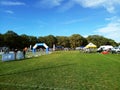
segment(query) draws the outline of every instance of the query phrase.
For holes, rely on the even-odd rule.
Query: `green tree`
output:
[[[97,47],[101,46],[102,45],[111,45],[116,46],[117,44],[114,40],[106,38],[102,36],[98,35],[91,35],[87,37],[88,42],[91,42],[97,45]]]
[[[68,37],[64,36],[56,36],[57,41],[57,45],[60,46],[66,47],[70,47],[70,42]]]
[[[32,46],[36,44],[38,41],[37,37],[33,36],[28,36],[29,40],[29,45],[33,45]]]
[[[44,37],[45,39],[45,43],[51,48],[54,46],[52,45],[57,43],[57,41],[56,37],[53,36],[53,35],[49,35]]]
[[[19,40],[19,35],[16,33],[10,30],[11,31],[6,32],[4,35],[4,45],[9,47],[10,49],[15,48],[19,48],[20,41]]]
[[[107,39],[109,44],[115,46],[119,45],[118,44],[118,42],[117,44],[114,40],[110,39]]]
[[[41,43],[45,43],[46,42],[46,38],[41,36],[39,37],[38,38],[38,42]]]
[[[0,36],[0,47],[4,46],[4,37],[1,33]]]
[[[23,35],[20,35],[21,46],[21,50],[22,49],[26,47],[29,47],[30,45],[34,46],[36,42],[37,44],[38,40],[37,37],[33,36],[29,36],[25,34],[21,34]]]
[[[30,46],[29,36],[25,34],[23,34],[19,37],[22,37],[20,38],[21,40],[21,48],[28,47]]]
[[[70,39],[70,44],[71,48],[75,49],[75,47],[84,46],[86,43],[87,45],[87,40],[82,36],[78,34],[74,34],[68,38]]]

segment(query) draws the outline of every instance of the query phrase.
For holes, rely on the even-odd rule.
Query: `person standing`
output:
[[[23,50],[23,53],[24,59],[26,54],[27,48],[26,46]]]
[[[15,60],[16,60],[17,52],[19,50],[15,49],[14,52],[15,56]]]

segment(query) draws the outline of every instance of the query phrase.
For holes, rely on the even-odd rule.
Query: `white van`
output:
[[[114,47],[110,45],[102,45],[104,46],[100,46],[97,50],[97,52],[99,52],[107,50],[110,50]]]

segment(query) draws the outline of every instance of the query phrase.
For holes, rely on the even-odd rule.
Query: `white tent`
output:
[[[91,43],[89,43],[89,44],[84,47],[87,48],[97,48],[97,46],[95,44]]]

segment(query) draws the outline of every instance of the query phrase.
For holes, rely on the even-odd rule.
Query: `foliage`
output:
[[[63,51],[65,52],[57,52],[47,55],[41,56],[36,58],[32,58],[24,60],[15,61],[9,62],[0,62],[0,89],[3,90],[119,90],[120,88],[120,55],[114,54],[110,54],[106,55],[91,53],[87,54],[85,53],[81,53],[77,51],[67,51],[69,52]]]
[[[57,41],[57,46],[70,47],[70,41],[68,37],[64,36],[58,36],[56,37]]]
[[[20,44],[19,34],[18,36],[15,32],[11,31],[9,31],[5,33],[4,36],[4,42],[3,40],[4,44],[3,42],[4,46],[6,46],[10,48],[16,48],[20,47],[20,46],[19,42]]]
[[[54,46],[52,45],[57,43],[56,37],[53,36],[53,35],[49,35],[44,37],[46,41],[45,43],[51,48],[53,47]]]
[[[1,33],[0,35],[0,47],[4,46],[5,41],[4,43],[4,37]]]
[[[102,45],[111,45],[116,46],[117,44],[114,40],[106,38],[102,36],[96,35],[91,35],[87,37],[87,39],[88,41],[93,43],[97,45],[98,47]]]
[[[39,38],[38,36],[38,42],[42,43],[46,42],[46,41],[45,37],[40,36]]]
[[[31,44],[32,46],[36,44],[34,43],[45,43],[51,48],[52,48],[54,43],[57,46],[59,46],[71,48],[75,49],[75,48],[80,46],[84,46],[88,44],[88,42],[91,42],[97,45],[98,47],[102,45],[109,45],[107,44],[115,46],[119,45],[114,41],[114,40],[106,38],[102,36],[96,35],[91,35],[86,38],[85,38],[79,34],[74,34],[70,36],[56,36],[56,37],[52,35],[45,36],[43,37],[41,36],[37,38],[38,37],[33,36],[29,36],[25,34],[19,35],[16,33],[10,30],[4,34],[0,34],[0,47],[2,47],[6,46],[10,48],[11,49],[23,49],[25,47],[29,47]]]
[[[84,38],[85,37],[80,36],[82,35],[76,34],[72,34],[74,35],[70,36],[69,40],[70,38],[70,42],[71,48],[75,48],[74,49],[76,48],[74,47],[85,46],[86,42]]]
[[[21,45],[23,45],[22,48],[26,47],[30,45],[29,38],[27,35],[23,34],[19,37],[21,37]]]

